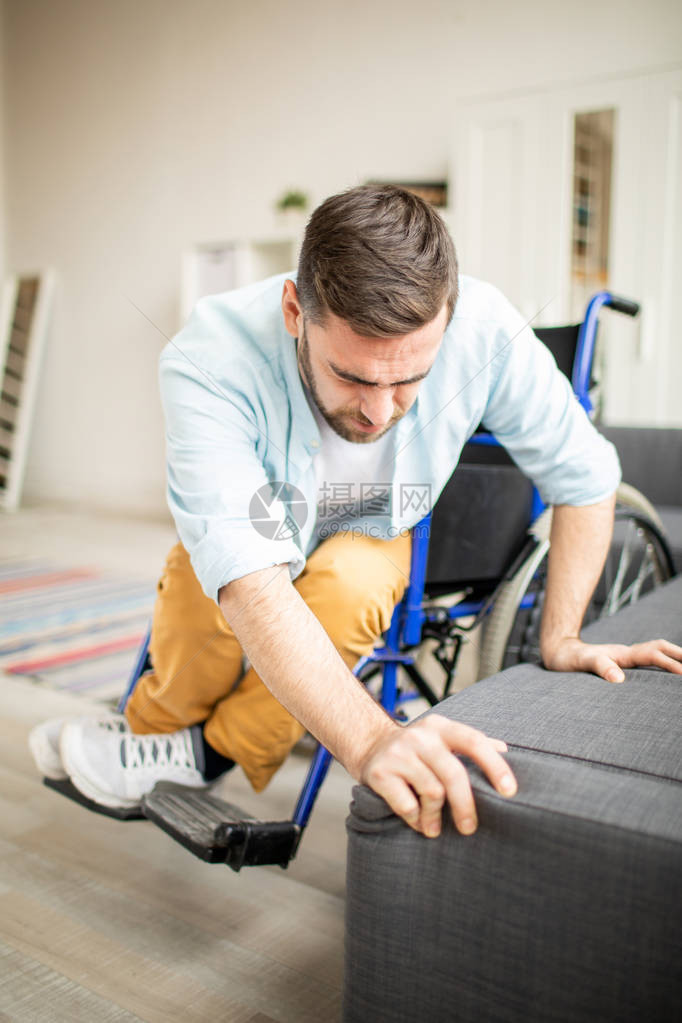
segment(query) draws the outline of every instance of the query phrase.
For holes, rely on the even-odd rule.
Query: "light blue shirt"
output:
[[[286,332],[281,307],[282,284],[296,275],[284,274],[235,291],[199,299],[185,327],[162,349],[159,365],[161,397],[166,421],[168,503],[179,535],[205,593],[216,601],[219,589],[232,580],[274,564],[287,563],[294,580],[319,540],[315,530],[318,489],[313,461],[320,448],[320,433],[298,370],[295,340]],[[621,479],[616,450],[594,429],[552,356],[504,296],[489,284],[461,275],[459,299],[435,361],[409,412],[396,424],[390,502],[368,502],[352,526],[386,540],[415,525],[434,503],[454,470],[465,442],[481,422],[497,437],[523,471],[535,482],[546,504],[587,505],[610,496]],[[303,499],[294,509],[296,523],[277,540],[254,527],[254,493],[277,480],[300,489]],[[274,520],[293,508],[276,500],[269,508]]]

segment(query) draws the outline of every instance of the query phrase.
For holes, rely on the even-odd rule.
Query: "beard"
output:
[[[374,434],[366,434],[353,427],[352,419],[367,425],[372,425],[360,411],[346,407],[333,412],[325,407],[316,384],[311,362],[308,342],[304,324],[302,336],[298,341],[297,354],[299,372],[315,403],[322,416],[328,424],[339,436],[348,441],[362,444],[371,443],[383,437],[405,413],[398,411],[394,412],[386,427],[379,432]]]

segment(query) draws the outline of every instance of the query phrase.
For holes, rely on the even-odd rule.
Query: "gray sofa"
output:
[[[677,571],[682,571],[682,429],[600,426],[600,430],[615,446],[619,454],[624,480],[634,486],[654,504],[663,522]]]
[[[471,768],[481,826],[473,837],[460,837],[448,818],[439,839],[425,839],[404,825],[370,789],[356,786],[348,826],[345,1004],[345,1023],[427,1023],[499,1021],[505,1023],[668,1021],[682,1016],[682,677],[658,670],[629,670],[624,685],[611,685],[589,675],[550,673],[536,666],[519,665],[444,701],[436,710],[506,740],[520,790],[512,801],[499,797],[478,770]],[[633,642],[662,635],[682,645],[682,578],[677,577],[633,607],[584,631],[595,641]]]

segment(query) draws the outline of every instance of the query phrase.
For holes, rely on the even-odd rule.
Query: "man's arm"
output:
[[[610,682],[624,682],[623,668],[651,665],[682,675],[682,648],[662,639],[632,645],[610,644],[588,644],[579,639],[580,628],[588,603],[600,576],[611,541],[615,495],[593,505],[578,507],[567,505],[555,506],[553,512],[546,595],[541,626],[541,655],[546,667],[553,670],[593,672]]]
[[[330,750],[356,780],[369,784],[411,827],[433,838],[440,832],[442,806],[448,801],[457,827],[464,835],[474,832],[477,822],[474,802],[466,768],[453,753],[465,754],[477,763],[502,795],[511,796],[516,792],[515,780],[501,754],[507,745],[463,724],[434,715],[406,727],[396,724],[348,669],[321,625],[290,582],[287,565],[278,565],[243,576],[220,589],[219,605],[254,669],[276,698]]]

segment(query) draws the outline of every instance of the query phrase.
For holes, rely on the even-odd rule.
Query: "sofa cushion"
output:
[[[447,699],[436,708],[437,713],[465,722],[517,747],[594,762],[650,775],[682,781],[682,713],[671,714],[672,706],[682,710],[682,676],[651,668],[626,670],[625,684],[611,684],[591,674],[550,672],[538,666],[519,665],[502,672]],[[636,604],[624,609],[618,615],[597,621],[583,630],[582,637],[592,642],[633,643],[662,636],[682,646],[682,577],[676,577]]]
[[[437,713],[473,726],[518,748],[581,760],[682,782],[682,677],[655,669],[626,670],[626,683],[619,685],[609,683],[591,674],[550,672],[535,666],[520,665],[441,703]],[[677,706],[678,714],[670,713]]]

